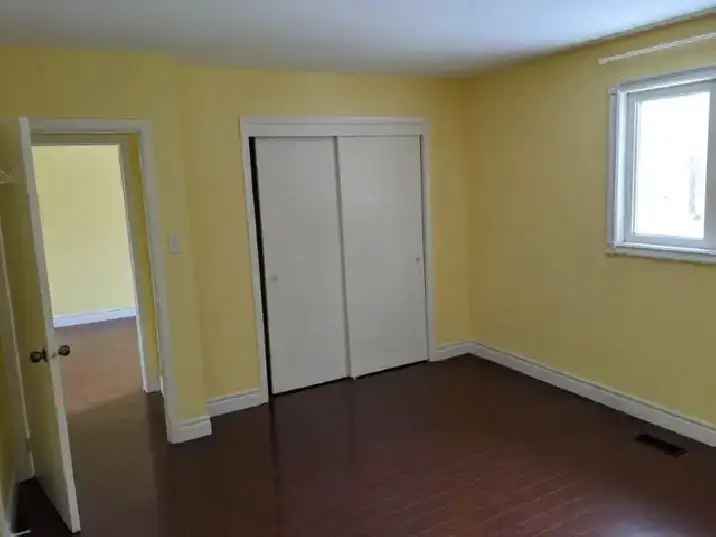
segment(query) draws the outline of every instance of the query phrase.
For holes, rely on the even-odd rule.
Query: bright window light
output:
[[[706,91],[682,96],[641,101],[637,114],[636,159],[634,178],[634,235],[656,235],[700,239],[704,239],[704,219],[710,95]]]
[[[690,255],[716,255],[716,206],[712,200],[716,201],[716,161],[711,167],[709,160],[716,143],[709,134],[715,111],[712,102],[716,88],[716,69],[712,72],[700,71],[627,84],[617,90],[613,107],[612,127],[614,168],[610,206],[611,233],[610,244],[616,248],[630,248],[663,251],[684,252]]]

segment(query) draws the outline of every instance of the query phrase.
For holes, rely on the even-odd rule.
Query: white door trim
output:
[[[260,279],[260,268],[250,153],[249,139],[253,137],[327,137],[350,136],[419,136],[421,149],[423,239],[426,285],[426,317],[428,348],[428,359],[432,360],[436,352],[433,299],[434,291],[432,233],[432,215],[430,207],[430,175],[429,170],[430,124],[422,118],[398,117],[369,117],[315,116],[311,117],[244,117],[240,118],[245,201],[248,228],[253,290],[260,371],[259,403],[267,402],[269,397],[266,358],[266,344],[264,336],[264,315]]]
[[[182,442],[183,436],[179,433],[180,425],[177,412],[178,407],[177,400],[178,394],[174,366],[172,342],[172,327],[166,306],[168,294],[166,263],[163,246],[158,181],[154,153],[153,131],[151,122],[143,120],[63,119],[30,119],[31,134],[51,135],[56,134],[91,135],[107,134],[120,135],[136,135],[139,139],[142,179],[149,247],[149,253],[156,313],[158,334],[158,350],[161,369],[161,380],[168,440],[172,443]]]

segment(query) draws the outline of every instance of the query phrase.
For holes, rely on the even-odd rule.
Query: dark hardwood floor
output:
[[[628,417],[476,358],[463,357],[446,362],[418,365],[353,381],[343,381],[275,398],[271,404],[213,419],[214,436],[178,446],[166,445],[160,399],[136,393],[75,416],[70,422],[84,535],[89,537],[368,536],[449,536],[644,537],[716,535],[716,450],[655,429]],[[36,486],[30,483],[21,490],[21,510],[33,526],[33,536],[65,535],[55,515],[43,503]],[[633,440],[645,430],[687,447],[689,453],[677,458]]]
[[[55,329],[59,342],[69,344],[72,350],[71,355],[62,361],[62,374],[66,409],[71,420],[73,415],[98,407],[107,402],[135,394],[142,390],[142,383],[137,331],[136,318],[132,317],[84,325],[64,327]]]

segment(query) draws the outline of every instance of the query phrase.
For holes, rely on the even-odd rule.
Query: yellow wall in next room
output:
[[[127,229],[119,150],[119,145],[37,145],[32,148],[42,223],[44,244],[54,316],[100,312],[110,310],[135,308],[134,286]]]
[[[600,57],[714,31],[716,18],[709,17],[520,64],[477,76],[469,82],[470,220],[469,224],[472,333],[476,340],[499,349],[523,354],[556,368],[708,422],[716,423],[716,362],[712,342],[714,301],[716,294],[716,267],[642,258],[612,257],[606,254],[606,194],[608,174],[608,90],[623,81],[716,64],[716,45],[713,41],[599,66]]]

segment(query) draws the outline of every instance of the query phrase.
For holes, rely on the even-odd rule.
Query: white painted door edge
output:
[[[497,349],[478,342],[474,341],[440,346],[437,351],[440,360],[468,354],[493,362],[564,390],[679,434],[710,446],[716,446],[716,425],[683,414],[651,401],[644,400],[617,390],[544,365],[533,359],[522,355]]]
[[[49,411],[56,426],[55,430],[49,427],[50,435],[47,439],[54,460],[43,465],[44,476],[40,471],[40,483],[70,531],[77,534],[81,529],[79,510],[70,444],[66,409],[64,401],[60,360],[53,359],[56,340],[52,318],[52,311],[44,243],[44,231],[42,225],[32,149],[31,124],[27,118],[19,117],[20,138],[25,180],[25,189],[32,241],[34,268],[39,295],[39,305],[34,297],[30,299],[32,307],[40,307],[38,319],[31,318],[31,323],[37,323],[41,320],[44,331],[42,344],[50,351],[45,372],[46,378],[37,383],[41,386],[47,382],[41,390],[51,389],[51,401],[46,397],[38,397],[39,390],[35,393],[25,392],[26,397],[33,399],[45,413]],[[32,434],[33,419],[32,414],[28,414]],[[54,485],[45,485],[54,481]],[[54,438],[56,445],[51,445]]]

